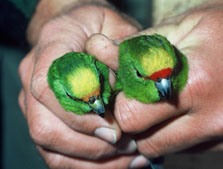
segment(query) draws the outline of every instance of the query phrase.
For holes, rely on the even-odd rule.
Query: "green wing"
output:
[[[109,70],[107,66],[98,61],[96,61],[96,63],[95,63],[97,68],[100,73],[101,77],[100,76],[101,80],[101,83],[102,97],[105,104],[108,104],[109,103],[109,99],[111,95],[111,87],[109,83]]]

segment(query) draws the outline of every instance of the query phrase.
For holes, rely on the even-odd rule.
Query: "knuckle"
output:
[[[141,141],[138,145],[138,151],[144,155],[151,158],[156,158],[162,155],[163,155],[164,151],[162,150],[162,146],[157,145],[151,142],[152,141],[145,140],[143,141]]]
[[[47,70],[43,68],[38,69],[40,70],[35,70],[35,73],[34,73],[32,78],[31,87],[30,89],[33,96],[39,101],[41,96],[48,87],[47,81],[47,77],[46,73],[48,69]]]
[[[51,49],[45,46],[47,48],[41,49],[37,49],[36,56],[35,66],[31,81],[30,90],[32,94],[37,100],[41,100],[41,97],[48,87],[47,76],[47,75],[51,62],[47,62],[49,61],[47,57],[48,56],[49,56]]]
[[[52,35],[52,30],[54,30],[58,28],[58,22],[56,22],[60,19],[56,18],[58,19],[54,19],[47,22],[42,26],[42,28],[40,32],[40,37],[39,35],[40,39],[39,38],[40,43],[41,43],[43,39],[47,37],[48,38],[54,38],[50,35]]]
[[[31,58],[34,54],[35,50],[33,48],[20,63],[18,68],[18,72],[21,79],[24,84],[27,80],[27,77],[30,77],[27,75],[30,75],[30,69],[32,69],[32,62],[31,64],[32,59]]]
[[[27,63],[28,59],[26,56],[21,62],[19,65],[18,72],[21,79],[22,84],[25,88],[28,84],[29,82],[28,75],[29,77],[29,72],[28,74],[27,69],[29,69],[29,65]]]
[[[104,143],[99,146],[95,146],[95,148],[91,151],[93,152],[89,154],[89,158],[93,160],[98,160],[106,157],[110,155],[109,154],[113,153],[111,151],[111,146],[109,145],[110,144]]]
[[[50,169],[61,169],[63,164],[62,157],[60,154],[47,154],[49,155],[45,156],[45,160],[47,165]]]
[[[54,146],[56,144],[57,140],[57,133],[49,126],[51,125],[47,125],[46,122],[40,121],[38,117],[35,120],[35,116],[32,120],[29,120],[29,129],[30,135],[34,142],[39,145],[49,148]]]
[[[35,143],[39,144],[40,145],[44,145],[45,143],[45,137],[47,136],[47,132],[45,128],[46,127],[43,127],[41,123],[37,122],[34,122],[37,120],[32,120],[29,124],[31,124],[28,126],[30,126],[29,128],[31,137]]]

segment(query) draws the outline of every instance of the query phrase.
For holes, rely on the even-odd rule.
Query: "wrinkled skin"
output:
[[[143,104],[135,100],[129,100],[122,92],[117,95],[114,113],[117,121],[124,132],[135,134],[135,138],[139,152],[148,157],[155,157],[169,153],[187,151],[222,150],[222,143],[223,130],[222,126],[223,116],[223,77],[221,76],[223,72],[223,32],[219,30],[223,30],[223,3],[220,1],[216,1],[217,3],[210,4],[202,6],[165,21],[161,24],[133,35],[125,38],[125,39],[144,34],[150,34],[157,33],[166,36],[168,40],[187,56],[189,64],[189,78],[186,86],[179,96],[170,102],[161,102],[153,104]],[[118,46],[112,44],[106,36],[100,35],[93,35],[87,44],[87,49],[89,53],[96,55],[98,59],[117,71],[118,65],[117,61],[118,51]],[[120,42],[124,39],[117,39],[115,43]],[[97,44],[97,48],[93,48],[93,43]],[[109,58],[104,57],[109,54]],[[202,149],[199,148],[202,144]]]
[[[221,140],[223,132],[221,125],[222,123],[222,84],[223,80],[221,76],[222,71],[222,45],[223,41],[222,37],[222,23],[223,9],[220,0],[218,5],[207,5],[207,8],[198,8],[166,21],[157,26],[134,35],[159,33],[165,36],[179,49],[187,56],[190,67],[188,84],[175,101],[171,103],[163,102],[148,105],[140,103],[134,100],[128,100],[122,92],[117,96],[114,113],[116,119],[110,116],[103,119],[97,116],[91,114],[84,116],[79,116],[65,112],[59,105],[53,94],[49,89],[46,80],[46,76],[49,66],[53,60],[67,52],[73,51],[85,51],[85,45],[88,38],[94,33],[104,33],[107,37],[100,35],[95,35],[91,37],[87,44],[87,50],[92,54],[97,55],[98,59],[114,69],[118,68],[117,60],[118,52],[118,46],[114,45],[121,41],[123,37],[129,34],[135,33],[137,29],[127,23],[117,14],[109,10],[104,10],[103,8],[86,6],[75,10],[68,14],[54,19],[44,25],[40,34],[38,43],[22,62],[19,70],[23,86],[19,99],[20,105],[28,122],[30,133],[39,151],[50,168],[76,168],[81,169],[94,168],[98,169],[103,168],[113,169],[120,168],[127,168],[138,154],[117,156],[120,149],[119,145],[112,145],[106,142],[114,143],[114,139],[105,141],[94,136],[96,128],[103,126],[114,130],[118,141],[121,136],[121,130],[135,134],[135,139],[140,153],[148,157],[154,157],[173,152],[184,151],[193,146],[200,144],[208,145],[207,149],[222,150]],[[128,154],[132,154],[134,148],[125,150]],[[101,159],[109,156],[106,161]],[[116,41],[108,40],[109,39],[116,39]],[[215,144],[204,144],[207,142]]]
[[[33,49],[23,60],[20,65],[19,71],[23,86],[23,88],[19,97],[19,102],[23,112],[27,120],[31,136],[39,151],[50,168],[57,168],[100,169],[109,168],[107,169],[128,168],[132,160],[140,154],[135,154],[136,146],[133,140],[129,146],[124,147],[117,143],[121,136],[121,131],[116,121],[108,110],[108,114],[104,119],[97,115],[91,114],[80,116],[70,112],[66,112],[61,107],[51,90],[49,89],[47,81],[47,73],[52,61],[68,52],[74,51],[79,52],[84,52],[87,39],[94,33],[102,33],[113,39],[120,38],[136,32],[137,28],[127,22],[120,16],[111,10],[97,6],[86,5],[70,11],[70,12],[55,18],[45,24],[42,28],[37,45],[33,47]],[[111,129],[112,133],[109,137],[104,137],[95,133],[96,129],[102,127]],[[123,142],[127,145],[130,142]]]

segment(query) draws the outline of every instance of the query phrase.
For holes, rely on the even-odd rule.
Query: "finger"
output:
[[[151,163],[144,157],[134,155],[128,156],[120,156],[106,160],[94,161],[85,160],[66,156],[49,151],[46,150],[38,146],[38,150],[45,160],[49,168],[62,168],[81,169],[103,169],[107,168],[112,169],[120,169],[135,168],[148,167]],[[137,159],[138,158],[137,162],[135,159]]]
[[[219,126],[220,122],[213,120],[213,116],[208,115],[206,114],[211,112],[208,110],[203,110],[201,114],[191,112],[190,114],[186,114],[174,119],[159,126],[155,127],[142,135],[137,142],[138,150],[143,154],[148,157],[155,157],[169,153],[178,152],[192,147],[197,145],[202,142],[205,142],[219,138],[221,139],[220,134],[222,133],[220,125]]]
[[[99,61],[105,64],[109,67],[114,70],[117,70],[118,68],[118,52],[119,46],[114,43],[116,42],[110,39],[106,36],[102,34],[93,34],[89,39],[86,44],[86,49],[88,53],[96,57]]]
[[[127,142],[124,148],[120,145],[114,146],[102,140],[95,137],[83,134],[75,131],[70,128],[59,119],[52,113],[32,97],[27,100],[27,116],[30,134],[35,143],[53,151],[54,151],[71,156],[76,157],[80,157],[90,159],[96,159],[111,156],[117,153],[133,153],[136,149],[136,144],[131,142]]]
[[[128,132],[133,132],[135,133],[144,131],[159,123],[168,119],[179,115],[189,111],[191,108],[191,102],[190,97],[185,97],[188,96],[188,92],[189,91],[185,90],[180,93],[178,98],[176,101],[170,102],[159,102],[151,104],[144,104],[136,100],[129,100],[122,92],[116,97],[115,110],[114,109],[115,116],[119,124],[123,131]]]

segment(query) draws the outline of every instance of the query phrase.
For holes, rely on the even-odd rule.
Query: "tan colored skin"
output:
[[[123,155],[117,157],[119,146],[114,146],[94,136],[94,132],[99,126],[115,129],[117,140],[121,138],[121,129],[126,132],[138,133],[143,137],[136,137],[139,152],[150,158],[172,152],[178,152],[198,143],[202,143],[206,141],[221,140],[222,134],[222,81],[222,45],[222,22],[223,10],[221,1],[216,1],[203,7],[198,7],[174,18],[170,18],[161,25],[144,31],[135,35],[144,34],[151,34],[155,32],[165,35],[174,44],[188,56],[190,67],[189,83],[179,97],[178,107],[167,103],[160,103],[148,105],[144,105],[138,102],[127,100],[122,93],[116,98],[115,113],[116,120],[111,116],[104,119],[91,114],[84,116],[80,116],[65,112],[60,106],[47,84],[46,76],[49,66],[54,59],[69,51],[85,51],[87,39],[94,33],[102,33],[112,39],[118,39],[116,43],[125,36],[137,32],[136,28],[127,22],[118,14],[106,8],[90,5],[77,8],[64,15],[62,11],[59,18],[54,12],[42,16],[43,12],[51,9],[47,5],[39,7],[34,17],[40,17],[35,23],[40,19],[40,24],[29,29],[30,41],[34,46],[32,51],[21,62],[19,70],[23,86],[19,99],[19,103],[28,122],[30,133],[41,154],[50,168],[55,168],[102,169],[106,168],[110,169],[127,168],[136,155],[127,156]],[[88,51],[97,55],[98,59],[106,63],[112,68],[117,69],[117,59],[118,47],[113,45],[113,41],[107,39],[103,36],[98,35],[92,37],[87,45]],[[49,4],[53,3],[55,8],[57,1],[48,0]],[[214,147],[221,151],[221,143]],[[100,159],[105,156],[111,156],[105,161]],[[157,124],[159,128],[150,128]],[[48,20],[53,16],[54,17],[49,23]],[[169,123],[163,123],[166,119]],[[62,7],[67,8],[67,4]]]
[[[143,104],[134,100],[128,100],[122,92],[117,96],[114,113],[117,121],[124,132],[137,134],[135,138],[136,140],[139,152],[149,158],[176,152],[186,151],[192,147],[202,143],[204,147],[201,151],[208,150],[223,150],[222,142],[223,138],[222,120],[223,118],[223,77],[221,76],[223,72],[223,47],[223,31],[219,31],[223,29],[223,2],[219,0],[217,1],[210,1],[205,4],[189,10],[184,13],[173,18],[169,18],[161,24],[133,35],[125,38],[147,34],[159,33],[165,36],[179,49],[187,56],[189,63],[189,77],[188,82],[185,88],[179,95],[178,99],[171,103],[165,102],[161,102],[153,104]],[[97,58],[114,69],[118,69],[118,64],[113,62],[117,60],[118,46],[113,45],[105,36],[99,35],[94,35],[88,42],[87,48],[89,53],[97,55]],[[93,43],[98,44],[97,48],[93,48]],[[104,44],[111,44],[105,48]],[[105,57],[109,52],[109,59]],[[116,43],[122,41],[120,38]]]
[[[163,0],[154,0],[153,3],[153,25],[156,25],[161,23],[166,19],[176,16],[184,12],[189,10],[189,9],[202,4],[205,2],[210,1],[208,0],[173,0],[169,1]]]
[[[44,24],[53,18],[57,17],[60,15],[62,15],[73,8],[74,8],[83,4],[83,3],[96,2],[107,5],[108,3],[104,0],[68,0],[64,1],[58,0],[39,0],[39,2],[37,6],[34,14],[29,24],[27,32],[27,37],[29,41],[30,44],[35,45],[37,42],[42,28]]]
[[[19,71],[23,86],[23,88],[19,97],[19,102],[28,123],[30,134],[39,151],[50,168],[55,168],[102,169],[106,169],[128,168],[131,162],[138,154],[132,154],[136,148],[134,146],[129,149],[121,149],[119,144],[113,145],[95,136],[94,133],[97,128],[104,127],[113,129],[116,139],[109,141],[114,144],[119,140],[122,134],[120,129],[116,121],[108,111],[108,115],[104,119],[97,115],[93,114],[89,114],[82,116],[76,115],[70,112],[66,112],[61,107],[51,90],[49,89],[46,76],[50,65],[52,61],[68,52],[74,51],[81,52],[85,52],[85,44],[89,36],[95,33],[102,33],[112,38],[120,38],[137,31],[137,28],[127,22],[118,14],[108,8],[104,8],[102,4],[95,5],[91,4],[80,6],[81,0],[80,0],[76,9],[76,1],[70,1],[69,5],[74,7],[66,11],[68,4],[61,4],[64,8],[53,10],[55,6],[59,5],[57,0],[45,0],[40,2],[35,13],[29,29],[29,38],[31,43],[34,44],[32,51],[24,58],[20,65]],[[107,161],[101,159],[107,157]],[[103,4],[107,4],[105,0]],[[41,11],[49,11],[45,13]],[[131,155],[123,155],[127,153]],[[66,1],[59,1],[61,3]]]

